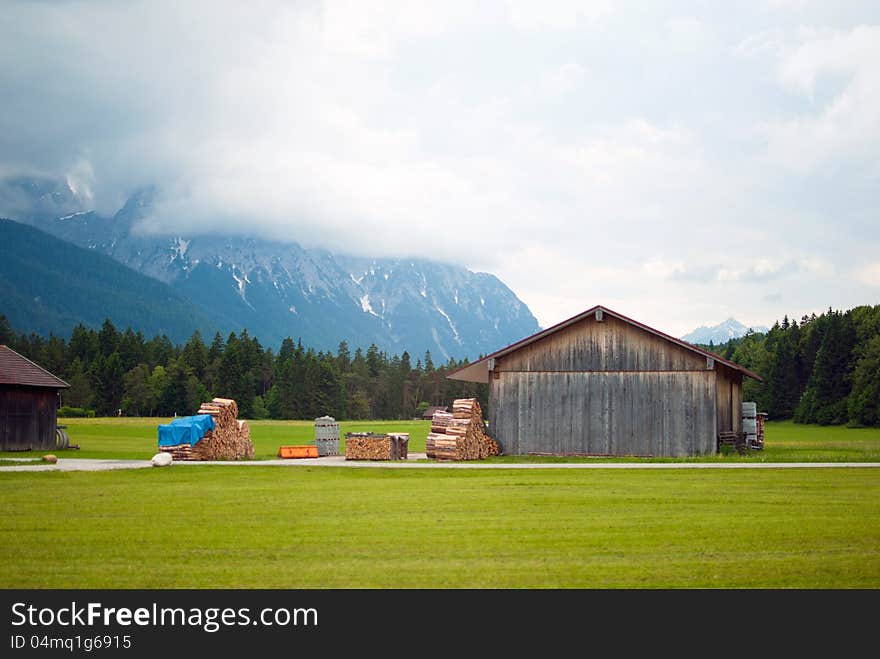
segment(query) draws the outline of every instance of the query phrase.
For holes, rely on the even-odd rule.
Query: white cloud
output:
[[[880,58],[880,26],[859,26],[846,31],[830,30],[800,30],[800,44],[782,53],[779,63],[779,79],[786,88],[809,99],[810,105],[800,114],[768,125],[768,152],[774,161],[798,171],[808,171],[817,167],[838,167],[852,163],[868,161],[876,164],[880,145],[880,72],[876,65]],[[820,102],[816,98],[827,96],[827,100]]]
[[[425,256],[492,271],[512,287],[546,325],[600,302],[675,334],[732,314],[745,323],[768,324],[782,314],[862,302],[875,291],[871,272],[855,276],[849,264],[871,262],[880,245],[870,229],[877,211],[880,142],[879,17],[870,5],[850,21],[816,4],[794,7],[687,8],[602,2],[285,2],[265,0],[255,4],[143,2],[16,3],[5,9],[0,32],[0,87],[7,91],[0,113],[0,172],[40,171],[69,176],[105,213],[114,211],[135,187],[157,182],[162,197],[148,230],[200,229],[242,231],[362,254]],[[845,178],[826,174],[844,168]]]
[[[586,72],[585,68],[577,62],[572,61],[568,61],[549,72],[543,79],[540,84],[540,91],[543,96],[563,96],[579,87],[583,84],[585,78]]]
[[[860,268],[856,272],[856,278],[869,286],[876,287],[880,287],[880,261],[876,261]]]
[[[704,50],[711,46],[713,42],[712,30],[704,21],[692,16],[677,16],[667,19],[664,25],[666,46],[669,51],[681,54],[694,54]]]
[[[508,19],[513,27],[521,31],[534,32],[546,30],[559,31],[571,31],[599,23],[613,12],[614,4],[607,0],[554,0],[538,3],[528,0],[506,0]]]

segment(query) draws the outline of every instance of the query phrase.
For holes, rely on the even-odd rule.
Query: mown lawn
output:
[[[742,456],[731,454],[672,459],[654,457],[651,461],[720,462],[798,462],[835,461],[880,462],[880,428],[854,429],[836,426],[801,425],[787,421],[767,423],[765,449]],[[157,424],[169,422],[168,418],[100,418],[96,419],[64,419],[71,442],[80,446],[80,450],[52,451],[61,457],[149,459],[156,452]],[[314,443],[314,421],[248,421],[255,446],[255,460],[275,458],[280,445]],[[377,432],[410,432],[409,452],[423,452],[430,424],[426,421],[342,421],[339,433],[368,431]],[[497,462],[535,462],[624,461],[628,458],[568,458],[525,456],[500,456],[491,460]],[[40,457],[49,451],[0,453],[0,459],[12,457]]]
[[[170,422],[169,417],[111,417],[89,419],[79,418],[59,420],[59,424],[66,425],[71,444],[79,445],[81,449],[21,452],[0,452],[0,459],[12,457],[38,457],[51,452],[61,457],[119,459],[149,459],[157,452],[157,425]],[[255,449],[255,460],[277,458],[278,448],[283,445],[314,444],[315,430],[314,421],[292,421],[248,420]],[[376,421],[360,422],[340,422],[340,433],[343,438],[346,432],[410,432],[409,451],[423,451],[430,424],[426,421]],[[344,446],[344,438],[340,445]]]
[[[76,472],[0,473],[0,588],[819,588],[880,588],[880,472],[870,468],[759,470],[577,470],[419,470],[207,466],[92,473]]]

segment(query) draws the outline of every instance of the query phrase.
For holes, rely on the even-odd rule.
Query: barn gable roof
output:
[[[718,363],[758,381],[764,381],[759,375],[737,364],[696,346],[666,334],[605,307],[601,305],[597,305],[589,309],[557,324],[499,350],[476,361],[451,372],[445,376],[449,379],[484,383],[488,382],[489,360],[500,358],[527,346],[593,315],[598,311],[632,325],[671,343],[705,357],[713,359]]]
[[[21,355],[5,345],[0,344],[0,385],[16,385],[55,388],[69,388],[70,385]]]

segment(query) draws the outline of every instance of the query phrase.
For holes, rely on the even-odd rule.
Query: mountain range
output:
[[[151,236],[141,231],[143,221],[151,215],[156,191],[148,187],[132,195],[112,217],[98,214],[64,181],[26,177],[0,180],[0,213],[96,255],[102,255],[155,283],[147,284],[115,275],[119,295],[138,292],[153,299],[165,299],[169,318],[182,318],[179,304],[183,302],[194,328],[212,327],[222,332],[246,330],[270,347],[289,336],[317,349],[334,350],[343,339],[353,347],[374,344],[392,354],[407,350],[417,356],[429,349],[435,359],[478,357],[538,331],[539,325],[528,307],[495,276],[421,258],[400,259],[359,257],[303,247],[296,243],[237,236],[193,234]],[[11,290],[2,296],[24,306],[33,320],[50,300],[60,300],[63,279],[54,278],[51,292],[16,298],[11,280],[0,282]],[[75,304],[65,309],[44,309],[42,327],[51,326],[59,333],[73,324]],[[112,309],[108,315],[117,324],[147,330],[128,307]],[[50,285],[35,263],[32,274],[41,289]],[[58,243],[47,243],[46,262],[51,262]],[[98,273],[107,267],[107,261],[88,265]],[[27,301],[40,296],[42,307]],[[94,318],[80,320],[94,326]],[[26,331],[38,331],[31,322]]]
[[[726,344],[729,340],[739,338],[746,335],[750,331],[757,333],[766,333],[768,328],[761,326],[751,328],[743,324],[731,317],[719,324],[711,327],[701,326],[679,338],[692,344],[709,345],[710,341],[714,345]]]

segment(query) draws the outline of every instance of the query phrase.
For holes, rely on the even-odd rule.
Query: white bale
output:
[[[173,459],[171,454],[166,452],[158,452],[151,460],[151,464],[155,467],[159,467],[168,466],[172,464]]]

